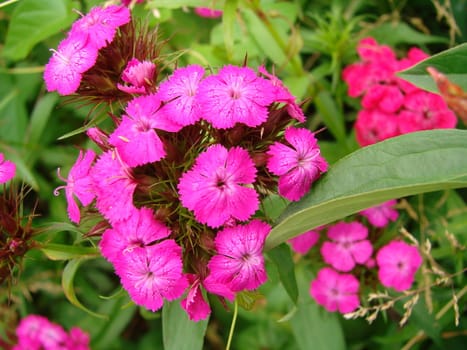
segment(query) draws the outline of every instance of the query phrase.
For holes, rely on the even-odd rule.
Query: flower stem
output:
[[[226,350],[230,350],[231,343],[233,336],[235,326],[238,313],[238,304],[237,299],[235,299],[234,304],[234,312],[230,329],[227,343],[226,348]]]

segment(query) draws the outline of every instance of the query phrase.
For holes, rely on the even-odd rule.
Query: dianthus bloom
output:
[[[253,290],[257,288],[267,280],[267,277],[264,265],[264,258],[262,253],[265,240],[271,229],[271,226],[259,220],[254,220],[247,224],[228,227],[217,233],[215,241],[216,255],[212,257],[208,264],[210,273],[206,279],[207,282],[214,281],[228,286],[232,291],[236,292],[244,290]]]
[[[67,179],[61,177],[59,168],[58,173],[59,178],[67,183],[65,186],[61,186],[55,189],[54,194],[58,196],[58,190],[64,188],[66,193],[68,215],[71,221],[76,223],[80,223],[80,211],[74,197],[78,198],[82,205],[85,206],[89,205],[93,200],[95,196],[94,193],[92,180],[90,176],[90,171],[96,155],[93,150],[87,150],[84,154],[81,150],[75,163],[72,167],[68,175]]]
[[[209,304],[205,300],[202,293],[201,288],[201,283],[200,278],[193,274],[187,274],[187,277],[191,285],[188,290],[187,296],[181,301],[181,305],[183,309],[187,312],[189,319],[196,322],[207,318],[210,315],[211,311]]]
[[[47,318],[39,315],[29,315],[21,320],[16,330],[16,334],[19,342],[13,348],[13,350],[89,350],[89,335],[78,327],[73,327],[69,334],[59,325],[49,321]]]
[[[323,172],[327,171],[328,164],[320,154],[320,150],[316,139],[311,131],[303,128],[288,127],[285,132],[285,140],[293,147],[277,142],[271,145],[267,153],[269,157],[267,164],[268,169],[274,174],[279,176],[279,185],[278,183],[279,194],[288,199],[293,201],[297,201],[306,193],[310,190],[312,184]]]
[[[0,184],[6,183],[6,182],[10,180],[15,176],[16,168],[15,164],[13,162],[4,159],[4,155],[0,152]]]
[[[259,205],[258,194],[253,188],[245,186],[254,183],[256,176],[256,169],[252,160],[247,151],[240,147],[235,147],[228,150],[221,145],[213,145],[199,155],[192,169],[182,175],[178,186],[181,203],[187,208],[193,211],[197,220],[214,228],[223,225],[227,220],[234,218],[242,221],[247,220],[255,213]]]
[[[212,75],[206,78],[200,83],[198,91],[198,98],[204,119],[211,123],[215,128],[222,129],[231,128],[237,123],[241,123],[251,127],[255,127],[266,121],[268,117],[268,106],[274,102],[275,94],[275,90],[269,81],[258,76],[251,68],[245,67],[238,67],[229,65],[222,68],[216,75]]]
[[[307,254],[310,249],[317,243],[320,237],[320,228],[316,228],[318,229],[308,231],[298,236],[293,238],[288,241],[294,251],[298,253],[303,255]]]
[[[417,248],[402,241],[393,241],[382,247],[378,252],[376,256],[376,261],[379,269],[377,274],[382,285],[386,287],[391,287],[400,292],[410,288],[414,280],[415,274],[422,263],[422,258]]]
[[[154,76],[156,71],[156,65],[149,61],[140,61],[136,58],[132,58],[127,64],[122,74],[122,80],[126,83],[124,84],[117,83],[117,88],[122,91],[126,92],[130,94],[145,94],[149,92],[149,90],[153,83]]]
[[[359,282],[356,277],[350,274],[341,274],[329,267],[325,267],[319,271],[316,278],[311,282],[310,289],[310,293],[316,302],[324,307],[328,311],[333,312],[338,311],[343,314],[351,312],[359,307],[360,303],[358,295],[359,287]]]
[[[206,18],[217,18],[222,16],[223,15],[223,11],[221,10],[216,10],[212,8],[206,7],[196,7],[194,10],[194,11],[198,16]]]
[[[321,248],[321,253],[325,262],[329,264],[339,271],[347,272],[351,270],[358,264],[364,264],[371,256],[373,252],[373,248],[371,242],[366,239],[368,235],[368,230],[365,226],[358,222],[353,222],[349,223],[343,222],[339,222],[328,229],[327,235],[333,241],[326,241]]]
[[[182,271],[182,250],[180,246],[176,244],[174,240],[165,240],[160,243],[144,247],[136,247],[130,251],[126,251],[115,265],[116,272],[120,277],[122,285],[128,292],[132,300],[137,304],[145,307],[150,310],[155,311],[161,308],[165,299],[172,301],[180,297],[188,285],[188,282]]]
[[[397,210],[393,208],[397,204],[397,200],[391,200],[381,204],[364,210],[360,212],[361,215],[367,218],[371,225],[381,228],[386,227],[390,221],[394,221],[398,218],[399,214]]]

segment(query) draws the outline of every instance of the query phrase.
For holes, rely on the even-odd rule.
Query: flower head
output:
[[[267,153],[269,156],[267,164],[268,169],[274,174],[279,176],[279,194],[288,199],[294,201],[299,200],[305,193],[309,191],[312,184],[320,175],[323,172],[327,171],[328,164],[320,154],[320,150],[316,139],[311,131],[303,128],[288,127],[285,132],[285,139],[291,146],[276,142],[270,147]]]
[[[245,67],[238,67],[229,65],[222,68],[217,75],[212,75],[206,78],[200,83],[198,91],[198,98],[204,119],[211,123],[215,128],[224,129],[233,127],[237,123],[241,123],[251,127],[255,127],[266,121],[268,117],[268,106],[274,101],[275,95],[275,89],[269,81],[258,76],[251,68]]]
[[[217,18],[222,16],[223,15],[223,11],[221,10],[216,10],[212,8],[206,7],[196,7],[194,10],[194,11],[198,16],[206,18]]]
[[[149,61],[140,61],[136,58],[132,58],[128,63],[122,74],[122,80],[127,84],[122,84],[118,83],[117,88],[122,91],[126,92],[130,94],[147,94],[153,84],[153,81],[156,70],[156,66],[153,62]]]
[[[328,229],[327,235],[333,241],[326,241],[321,248],[321,253],[325,262],[329,264],[337,270],[347,272],[353,269],[358,264],[363,264],[371,257],[373,250],[371,242],[366,239],[368,235],[368,230],[365,226],[358,222],[353,222],[349,223],[343,222],[339,222]]]
[[[294,251],[297,253],[304,255],[319,241],[320,235],[319,229],[311,230],[297,236],[289,240],[289,243]]]
[[[94,188],[92,180],[90,176],[90,171],[96,155],[93,150],[87,150],[84,154],[81,150],[75,163],[70,170],[67,179],[62,178],[58,172],[58,174],[61,179],[67,183],[65,186],[61,186],[55,189],[54,194],[58,196],[58,190],[64,187],[66,195],[68,215],[71,221],[76,223],[80,223],[80,212],[74,197],[78,198],[82,205],[85,206],[89,205],[93,200],[95,196],[94,193]]]
[[[215,244],[217,254],[211,258],[208,264],[210,273],[206,279],[207,282],[213,281],[227,285],[232,291],[236,292],[244,290],[253,290],[257,288],[266,281],[267,277],[264,265],[264,258],[262,253],[265,240],[271,229],[271,226],[259,220],[253,220],[247,224],[228,227],[217,233]]]
[[[341,274],[329,267],[325,267],[318,272],[316,279],[311,282],[310,293],[316,302],[321,305],[327,310],[331,312],[339,311],[342,314],[354,311],[360,304],[358,295],[359,285],[357,278],[350,274]]]
[[[198,156],[192,169],[183,174],[178,185],[181,203],[187,208],[193,211],[197,220],[214,228],[222,225],[228,220],[232,218],[242,221],[247,220],[258,208],[259,203],[258,195],[252,187],[246,187],[255,181],[256,169],[252,160],[245,149],[238,147],[227,149],[221,145],[213,145]]]
[[[181,296],[188,285],[188,281],[182,272],[182,248],[176,244],[174,240],[165,240],[160,243],[144,247],[137,247],[124,253],[119,261],[115,265],[116,272],[120,277],[122,285],[128,292],[133,301],[138,305],[143,306],[152,311],[156,311],[162,307],[164,298],[171,301],[176,299]]]
[[[402,241],[391,241],[390,243],[382,247],[378,252],[376,256],[376,261],[379,269],[377,274],[382,285],[386,287],[391,287],[398,291],[403,291],[409,289],[413,283],[416,272],[422,263],[422,258],[417,248]]]
[[[201,282],[199,277],[192,274],[188,274],[187,277],[191,285],[189,288],[186,298],[181,301],[181,305],[183,309],[187,312],[189,319],[196,322],[200,320],[206,319],[211,313],[211,309],[209,305],[205,300],[202,293],[201,288]]]
[[[4,155],[3,153],[0,153],[0,184],[6,183],[6,182],[10,180],[15,176],[16,170],[16,165],[12,162],[8,160],[5,160]]]
[[[397,200],[391,200],[378,205],[364,210],[360,212],[361,215],[367,218],[371,225],[382,228],[387,226],[390,221],[395,221],[399,215],[398,211],[393,207],[397,204]]]

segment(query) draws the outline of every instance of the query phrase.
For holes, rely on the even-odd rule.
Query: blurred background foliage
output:
[[[39,242],[70,245],[74,243],[87,250],[49,251],[31,250],[16,271],[14,280],[0,286],[0,339],[7,339],[20,317],[32,313],[44,314],[67,328],[79,326],[91,333],[93,349],[162,349],[163,336],[161,314],[137,309],[119,287],[110,265],[101,258],[95,258],[95,250],[90,241],[82,238],[94,223],[85,223],[78,228],[68,223],[64,196],[55,197],[52,190],[60,185],[57,168],[65,175],[77,157],[78,149],[88,147],[87,140],[78,130],[100,112],[45,91],[41,73],[50,56],[49,48],[55,48],[78,15],[73,8],[83,13],[102,2],[94,0],[21,0],[0,2],[0,151],[17,164],[19,178],[31,188],[21,209],[24,217],[34,212],[35,239]],[[390,45],[403,55],[409,47],[417,46],[432,54],[467,41],[467,0],[296,0],[290,1],[268,0],[151,0],[134,7],[132,15],[158,28],[162,40],[167,40],[162,51],[171,67],[195,63],[215,68],[229,63],[254,67],[263,64],[278,75],[303,104],[309,129],[320,131],[320,143],[323,154],[331,164],[358,148],[352,128],[360,102],[347,96],[347,88],[341,77],[343,67],[357,60],[356,45],[360,39],[372,35],[379,43]],[[281,283],[275,266],[268,260],[269,282],[260,288],[258,295],[249,296],[255,301],[252,311],[241,309],[232,346],[236,349],[401,349],[407,343],[414,349],[464,349],[467,338],[467,318],[465,314],[465,297],[458,300],[458,326],[455,325],[456,311],[453,307],[444,308],[452,301],[453,293],[465,287],[465,277],[458,273],[447,285],[425,290],[408,323],[403,327],[398,326],[403,302],[377,318],[371,325],[363,319],[345,320],[340,315],[328,313],[313,302],[308,293],[309,283],[316,269],[309,260],[295,256],[299,296],[295,306]],[[399,206],[401,217],[388,228],[396,234],[402,225],[422,243],[428,237],[432,243],[432,256],[447,275],[464,270],[466,257],[464,249],[467,239],[466,190],[450,190],[405,198]],[[203,343],[206,349],[223,349],[233,313],[212,298],[213,311]],[[224,11],[223,17],[216,19],[198,17],[193,12],[193,6],[210,6]],[[199,329],[177,335],[190,350]],[[454,234],[458,247],[446,232]],[[68,278],[61,278],[64,267]],[[102,317],[90,314],[85,308]],[[76,308],[68,299],[75,300]]]

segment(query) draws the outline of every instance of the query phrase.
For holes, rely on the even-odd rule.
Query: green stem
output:
[[[235,326],[238,313],[238,303],[236,299],[235,298],[234,305],[234,312],[230,329],[227,343],[226,350],[230,350],[230,348],[233,336]]]

